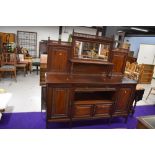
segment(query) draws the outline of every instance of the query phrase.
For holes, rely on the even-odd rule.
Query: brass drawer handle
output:
[[[63,53],[59,53],[60,57],[62,54]]]

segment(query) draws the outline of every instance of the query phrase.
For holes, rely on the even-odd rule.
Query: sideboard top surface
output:
[[[60,74],[51,73],[47,73],[46,76],[46,83],[49,84],[136,84],[138,83],[134,80],[132,80],[127,78],[123,78],[119,76],[112,76],[111,78],[103,76],[95,75],[91,76],[89,75],[73,74],[68,74],[64,73]]]

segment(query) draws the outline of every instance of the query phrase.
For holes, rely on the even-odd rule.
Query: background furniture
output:
[[[137,129],[155,129],[155,116],[153,115],[149,115],[151,116],[143,116],[138,118]]]
[[[40,61],[33,60],[32,65],[33,66],[37,67],[36,68],[37,76],[38,74],[38,73],[40,65]]]
[[[11,78],[13,75],[16,81],[16,62],[17,64],[16,54],[14,53],[2,53],[1,65],[0,70],[0,75],[1,77],[5,74],[3,73],[7,73],[5,72],[9,73],[7,72],[11,73]]]
[[[125,71],[125,76],[127,76],[127,77],[138,81],[139,84],[149,84],[151,83],[154,71],[154,65],[143,64],[131,63],[131,65],[129,61],[128,63],[127,61]]]
[[[13,51],[13,46],[12,46],[16,41],[16,37],[14,33],[8,33],[0,32],[0,53],[4,51],[4,49],[6,53],[7,52]]]
[[[41,54],[47,54],[47,46],[48,40],[41,40],[39,43],[39,56],[40,58]]]
[[[18,63],[17,62],[16,67],[17,72],[19,70],[23,70],[24,74],[25,77],[27,72],[26,65],[26,63]]]
[[[41,54],[40,59],[40,83],[41,87],[43,85],[45,85],[45,75],[47,68],[47,54]]]
[[[139,76],[138,83],[145,84],[150,84],[152,80],[154,71],[154,65],[145,64],[142,64],[141,68],[142,66],[141,72]]]
[[[154,65],[155,65],[155,45],[153,44],[140,44],[139,53],[138,51],[138,56],[137,60],[138,64]],[[152,77],[155,77],[155,74],[153,74]]]
[[[29,53],[33,58],[37,57],[37,32],[21,31],[17,31],[17,42],[18,46],[25,48],[29,51]]]

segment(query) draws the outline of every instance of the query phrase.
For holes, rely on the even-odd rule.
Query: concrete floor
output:
[[[8,107],[6,108],[6,112],[36,112],[41,111],[41,88],[39,85],[39,75],[36,75],[36,72],[32,72],[31,74],[26,75],[26,77],[24,77],[22,73],[18,74],[17,77],[17,82],[13,81],[15,80],[10,78],[5,78],[0,81],[0,88],[4,88],[5,89],[9,92],[12,93],[12,97],[8,104]],[[151,94],[147,100],[146,99],[147,96],[149,91],[152,86],[155,86],[155,80],[152,80],[151,86],[150,84],[145,84],[141,85],[145,88],[145,94],[144,92],[143,100],[138,102],[137,105],[148,105],[155,104],[155,95]],[[155,91],[154,92],[155,94]]]
[[[8,107],[6,108],[6,112],[37,112],[41,110],[41,88],[39,85],[39,75],[36,75],[36,72],[33,72],[30,74],[31,73],[27,74],[24,78],[24,76],[22,73],[17,75],[17,82],[14,81],[16,80],[9,78],[5,78],[1,79],[0,84],[0,88],[2,88],[6,90],[11,93],[12,93],[12,97],[8,104]]]

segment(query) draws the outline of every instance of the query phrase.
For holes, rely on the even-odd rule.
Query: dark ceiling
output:
[[[155,35],[155,26],[119,26],[118,30],[119,29],[121,31],[125,32],[125,36],[137,36],[144,35],[142,36],[149,35]],[[144,30],[147,30],[149,32],[145,32],[140,30],[134,30],[131,28],[136,28]]]
[[[120,31],[123,32],[125,32],[125,36],[155,36],[155,26],[114,26],[114,30],[116,31],[112,31],[116,33]],[[91,26],[91,28],[97,29],[99,31],[103,33],[103,37],[106,33],[106,31],[108,26]],[[146,32],[139,30],[132,29],[132,28],[136,28],[144,30],[148,31]],[[112,25],[111,27],[113,27]]]

